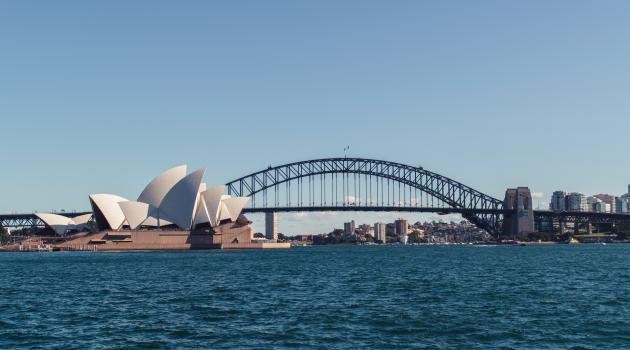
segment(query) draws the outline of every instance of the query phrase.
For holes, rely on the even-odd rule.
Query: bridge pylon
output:
[[[277,241],[278,239],[278,216],[276,212],[266,212],[265,215],[265,238],[271,240]]]
[[[504,205],[505,213],[503,223],[503,236],[507,238],[518,239],[526,239],[531,232],[534,232],[534,217],[531,192],[528,187],[519,187],[515,189],[508,189],[505,194]]]

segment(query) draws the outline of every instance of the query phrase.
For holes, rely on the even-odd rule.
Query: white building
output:
[[[592,211],[598,213],[609,213],[611,210],[611,205],[607,203],[598,198],[594,197],[593,196],[592,205]]]
[[[572,192],[567,195],[566,200],[567,207],[567,211],[588,211],[588,206],[586,198],[584,194],[576,192]]]
[[[385,223],[378,222],[374,224],[374,235],[375,233],[374,239],[377,241],[381,241],[386,244],[386,227],[387,227]]]
[[[608,204],[610,208],[608,212],[615,212],[616,208],[615,206],[616,202],[616,196],[605,194],[598,194],[593,196],[604,202]]]
[[[144,189],[136,201],[130,201],[120,196],[109,194],[93,194],[88,197],[93,210],[93,217],[99,230],[114,230],[129,229],[134,230],[141,227],[158,229],[165,226],[175,227],[185,230],[190,230],[199,225],[207,224],[214,227],[225,221],[236,222],[249,198],[245,197],[231,197],[223,194],[224,186],[218,186],[210,189],[201,181],[206,169],[200,169],[186,175],[186,164],[168,170],[154,178]],[[69,230],[84,227],[92,214],[70,219],[64,216],[54,214],[36,213],[38,217],[58,234],[62,234]]]
[[[407,220],[401,218],[395,221],[395,233],[398,237],[398,239],[402,244],[406,244],[407,243],[408,233],[408,225]]]
[[[356,228],[355,227],[355,222],[353,219],[352,221],[344,223],[344,240],[348,241],[355,233]]]
[[[596,203],[602,201],[597,198],[593,196],[589,196],[588,198],[587,196],[587,201],[588,211],[594,211],[594,207]]]

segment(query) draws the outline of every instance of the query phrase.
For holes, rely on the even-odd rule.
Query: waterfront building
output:
[[[550,204],[550,210],[553,211],[558,212],[565,211],[566,209],[566,199],[567,195],[565,191],[556,191],[554,192],[553,192]]]
[[[387,225],[384,223],[378,222],[374,224],[374,239],[377,241],[381,241],[386,244],[386,235]]]
[[[278,244],[253,242],[250,222],[241,213],[249,198],[224,195],[224,185],[208,188],[202,181],[205,169],[200,169],[187,175],[186,166],[182,165],[168,170],[154,178],[143,190],[137,200],[131,201],[123,197],[111,194],[93,194],[88,197],[94,213],[71,218],[56,214],[36,213],[37,217],[43,221],[47,228],[60,235],[73,231],[86,229],[90,218],[93,217],[98,231],[72,239],[57,246],[62,249],[75,249],[88,246],[93,250],[184,249],[213,248],[284,248],[289,246]]]
[[[206,169],[200,169],[186,175],[186,164],[168,170],[154,178],[144,189],[136,201],[130,201],[120,196],[109,194],[94,194],[89,196],[96,223],[100,230],[119,230],[126,228],[133,230],[143,227],[152,228],[158,228],[166,226],[175,227],[185,230],[190,230],[200,225],[218,226],[222,221],[228,220],[235,222],[249,199],[248,197],[233,197],[223,194],[224,189],[223,185],[208,189],[206,184],[201,182]]]
[[[610,204],[607,203],[596,197],[593,197],[592,211],[598,213],[609,213],[611,209],[610,208]]]
[[[597,198],[608,205],[609,210],[605,212],[614,212],[615,208],[615,203],[616,197],[612,195],[606,194],[598,194],[593,197]]]
[[[249,198],[245,197],[233,197],[223,194],[224,189],[223,185],[208,189],[206,184],[201,182],[206,169],[200,169],[187,175],[186,164],[168,170],[155,177],[143,190],[136,201],[131,201],[123,197],[111,194],[91,194],[88,198],[93,210],[94,219],[99,230],[135,230],[141,228],[156,228],[167,227],[185,230],[191,230],[201,225],[217,226],[226,221],[236,222]],[[42,213],[35,214],[47,225],[60,234],[63,230],[84,228],[92,214],[82,216],[70,219],[61,215]]]
[[[368,234],[373,236],[374,233],[373,228],[373,227],[367,224],[362,224],[360,225],[359,226],[359,232],[364,235],[368,235]]]
[[[355,226],[355,222],[353,219],[352,221],[344,223],[344,232],[343,237],[344,241],[349,241],[352,236],[354,235],[356,230]]]
[[[395,221],[395,233],[401,243],[406,244],[407,242],[408,229],[408,225],[407,220],[401,219],[399,219]]]
[[[395,221],[395,234],[398,235],[407,234],[408,232],[408,225],[407,220],[403,219],[399,219]]]
[[[313,235],[311,234],[302,234],[295,236],[295,238],[298,241],[304,242],[308,241],[312,241],[313,239]]]
[[[588,211],[588,206],[586,197],[583,193],[573,192],[568,194],[566,198],[567,210],[570,211]]]
[[[594,208],[596,203],[600,201],[599,199],[593,196],[589,196],[588,198],[587,196],[587,201],[588,211],[590,211],[594,212]]]
[[[618,213],[630,213],[630,198],[621,196],[623,197],[617,197],[615,200],[615,212]]]

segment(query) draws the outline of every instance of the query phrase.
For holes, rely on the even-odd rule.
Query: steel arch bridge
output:
[[[504,212],[503,201],[492,197],[445,176],[417,167],[388,161],[360,158],[327,158],[296,162],[268,168],[226,183],[227,193],[234,196],[247,196],[252,197],[245,212],[331,211],[396,211],[419,212],[458,213],[477,226],[496,236],[501,232]]]

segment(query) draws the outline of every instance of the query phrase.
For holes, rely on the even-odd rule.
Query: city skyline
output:
[[[628,28],[626,18],[630,4],[621,1],[602,4],[533,1],[523,4],[490,1],[482,3],[399,3],[394,7],[374,2],[302,4],[275,2],[254,5],[190,3],[184,7],[162,2],[139,4],[65,2],[56,4],[4,3],[0,6],[0,40],[5,48],[0,56],[0,108],[5,132],[0,140],[0,155],[10,162],[0,180],[0,213],[84,209],[88,193],[118,193],[131,199],[138,195],[134,190],[159,170],[187,162],[193,167],[208,164],[208,182],[223,183],[268,166],[299,160],[342,155],[349,144],[348,154],[418,165],[452,178],[502,200],[506,187],[530,186],[535,206],[546,208],[554,190],[621,195],[629,182],[622,152],[630,143],[624,132],[630,128],[630,102],[624,95],[630,86]],[[280,215],[281,232],[305,224],[305,232],[320,232],[315,214],[284,214]],[[357,221],[365,222],[400,217],[400,213],[357,215]],[[427,216],[403,214],[412,222]]]

